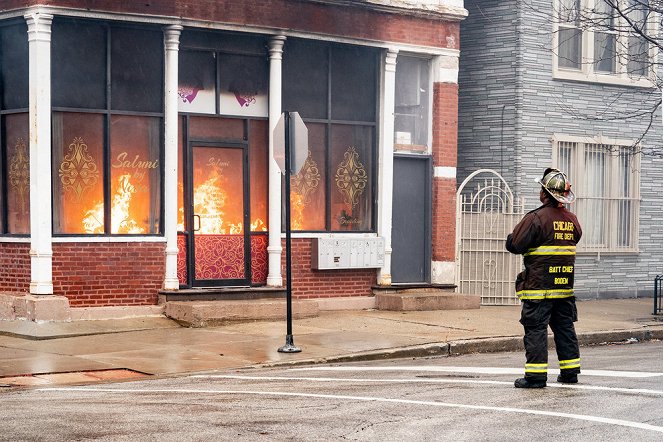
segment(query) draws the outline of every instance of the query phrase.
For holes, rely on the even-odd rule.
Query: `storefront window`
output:
[[[297,111],[305,119],[324,119],[328,117],[329,54],[329,45],[290,39],[285,43],[283,58],[283,109],[289,111]]]
[[[53,145],[53,161],[54,233],[83,234],[104,233],[103,150],[103,115],[55,112],[52,119]]]
[[[267,117],[268,113],[268,66],[265,57],[257,57],[219,53],[219,76],[220,80],[219,93],[219,109],[221,114],[226,115],[240,116]]]
[[[111,200],[111,233],[128,234],[153,234],[159,232],[160,210],[160,179],[161,175],[160,152],[160,119],[147,117],[125,116],[113,116],[111,120],[111,147],[110,178]]]
[[[373,122],[376,118],[376,97],[377,67],[375,54],[362,48],[336,46],[332,48],[331,67],[331,116],[332,120]]]
[[[4,121],[6,162],[5,166],[7,213],[7,232],[15,234],[30,234],[30,176],[28,118],[28,113],[6,115]]]
[[[179,81],[178,85],[179,107],[179,112],[202,113],[214,114],[216,111],[216,57],[214,52],[200,51],[186,51],[184,50],[179,53]]]
[[[327,142],[326,125],[310,123],[307,125],[309,134],[309,151],[307,159],[298,174],[291,178],[291,226],[293,230],[306,230],[310,231],[325,230],[326,194],[325,190],[326,176],[326,148]]]
[[[150,31],[142,29],[117,28],[113,27],[111,31],[111,97],[112,109],[117,110],[163,113],[163,66],[164,52],[163,33],[159,31]]]
[[[98,24],[92,24],[85,22],[68,21],[62,22],[56,20],[53,24],[52,35],[52,59],[57,62],[52,63],[52,99],[53,107],[60,107],[94,109],[106,109],[106,57],[105,44],[107,28]]]
[[[2,173],[5,179],[0,187],[0,233],[29,234],[30,228],[29,129],[28,114],[24,112],[28,106],[28,39],[25,21],[14,24],[0,27],[0,112],[0,134],[2,165]]]
[[[332,230],[355,230],[364,231],[369,230],[371,225],[372,191],[372,162],[373,130],[369,127],[341,125],[333,125],[331,131],[331,157],[333,176],[331,199],[331,214]]]
[[[19,109],[26,109],[28,106],[28,41],[27,26],[24,21],[22,24],[0,27],[0,110]]]
[[[53,29],[52,83],[54,112],[52,117],[53,193],[53,230],[55,234],[160,234],[162,161],[163,63],[163,33],[159,30],[117,27],[106,23],[55,18]],[[94,110],[86,112],[63,112],[64,108]],[[107,92],[106,72],[110,72],[110,88]]]
[[[287,42],[284,52],[284,94],[283,99],[284,109],[299,112],[309,130],[309,155],[301,171],[291,179],[291,223],[293,230],[308,231],[374,231],[373,223],[375,136],[377,105],[378,57],[374,49],[320,43],[302,42],[294,39]]]
[[[262,232],[267,231],[268,225],[268,136],[268,122],[265,120],[255,120],[250,123],[249,147],[250,163],[250,192],[251,232]]]

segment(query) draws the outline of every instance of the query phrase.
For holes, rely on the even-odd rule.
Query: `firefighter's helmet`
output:
[[[571,189],[571,185],[566,174],[557,169],[551,168],[546,169],[542,178],[537,181],[549,195],[559,202],[565,204],[569,204],[575,202],[575,196]]]

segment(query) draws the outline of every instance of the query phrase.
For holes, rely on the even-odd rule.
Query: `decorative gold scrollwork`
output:
[[[27,205],[27,198],[29,191],[29,184],[30,180],[29,171],[29,160],[27,152],[27,148],[24,139],[19,137],[16,141],[14,153],[9,163],[9,184],[17,193],[21,212],[25,213]]]
[[[303,200],[303,204],[306,205],[311,202],[311,194],[318,188],[321,177],[317,164],[313,159],[311,152],[309,150],[307,158],[302,168],[298,174],[293,177],[291,182],[293,191],[300,195]]]
[[[81,137],[76,137],[68,148],[68,153],[64,158],[59,169],[59,175],[65,192],[73,192],[77,199],[80,200],[83,193],[95,185],[99,177],[99,172],[95,160],[88,152],[88,147]]]
[[[359,154],[353,146],[350,146],[344,154],[344,158],[339,165],[335,175],[335,179],[338,190],[342,193],[346,204],[351,204],[353,207],[359,204],[359,198],[364,191],[368,180],[367,174],[364,166],[359,159]]]

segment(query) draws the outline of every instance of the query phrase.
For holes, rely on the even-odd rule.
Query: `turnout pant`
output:
[[[525,377],[532,380],[547,380],[548,364],[548,345],[547,330],[549,325],[553,333],[561,374],[568,375],[580,373],[580,359],[578,342],[573,322],[577,321],[577,311],[574,297],[560,299],[528,300],[523,301],[520,321],[524,328],[524,343],[526,354]]]

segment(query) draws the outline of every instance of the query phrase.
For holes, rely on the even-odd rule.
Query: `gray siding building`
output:
[[[463,42],[460,59],[459,92],[458,183],[477,169],[489,168],[501,173],[517,197],[525,197],[525,211],[537,208],[539,187],[534,181],[546,167],[554,166],[568,172],[578,199],[571,209],[578,214],[585,233],[578,247],[576,267],[576,294],[580,299],[652,296],[654,276],[663,273],[663,200],[660,195],[663,179],[663,131],[660,108],[660,88],[654,84],[646,58],[636,52],[644,47],[631,37],[608,30],[619,26],[617,15],[591,0],[533,0],[478,0],[464,2],[470,16],[460,25]],[[591,8],[597,23],[607,23],[606,28],[582,26],[583,8]],[[626,12],[637,22],[643,12],[633,9]]]

